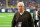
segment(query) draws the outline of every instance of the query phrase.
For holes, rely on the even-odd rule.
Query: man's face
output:
[[[19,4],[18,7],[18,11],[21,12],[24,10],[24,6],[21,4]]]
[[[33,9],[37,10],[37,7],[36,7]]]

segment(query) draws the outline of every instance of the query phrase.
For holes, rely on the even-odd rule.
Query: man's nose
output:
[[[22,7],[19,8],[22,9]]]

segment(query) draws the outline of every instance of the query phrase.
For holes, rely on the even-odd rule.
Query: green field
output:
[[[11,23],[14,15],[16,13],[0,13],[0,27],[11,27]],[[31,14],[33,18],[33,13],[31,13]]]

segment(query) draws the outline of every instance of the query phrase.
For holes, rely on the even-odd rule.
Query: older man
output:
[[[18,11],[14,16],[13,20],[12,21],[12,27],[16,27],[14,26],[19,27],[34,27],[32,18],[30,13],[26,11],[24,11],[24,3],[23,2],[19,2],[17,5],[18,9]]]

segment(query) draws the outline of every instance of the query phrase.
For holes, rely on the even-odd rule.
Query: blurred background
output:
[[[40,11],[40,0],[0,0],[0,27],[11,27],[11,24],[13,17],[16,12],[18,12],[17,3],[20,2],[24,2],[25,6],[24,11],[27,11],[31,13],[31,14],[33,18],[33,14],[34,8],[36,5]]]

